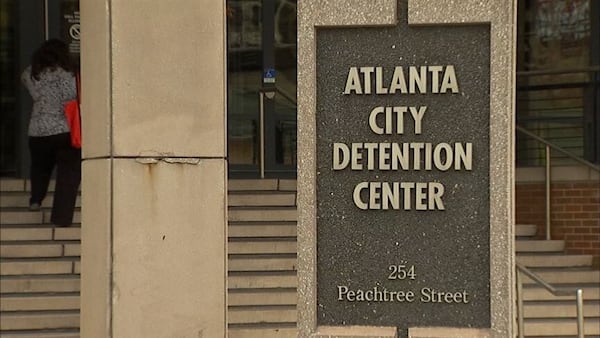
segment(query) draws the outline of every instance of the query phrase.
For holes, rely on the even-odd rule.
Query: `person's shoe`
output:
[[[38,203],[32,203],[31,205],[30,203],[29,210],[32,211],[39,211],[41,209],[41,205]]]

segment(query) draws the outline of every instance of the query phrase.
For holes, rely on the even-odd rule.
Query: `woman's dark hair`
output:
[[[58,67],[62,68],[67,71],[73,73],[75,72],[73,64],[69,54],[68,47],[66,43],[58,39],[51,39],[46,41],[36,50],[32,56],[31,65],[31,77],[36,80],[39,80],[39,75],[47,69],[54,70]]]

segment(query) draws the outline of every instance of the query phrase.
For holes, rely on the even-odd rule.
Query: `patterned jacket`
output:
[[[31,67],[27,67],[21,76],[21,80],[29,92],[33,100],[33,107],[29,124],[28,135],[34,137],[54,135],[69,132],[69,128],[67,124],[63,109],[66,102],[76,98],[76,80],[73,74],[59,67],[54,70],[46,70],[39,74],[40,81],[36,80],[31,77]]]

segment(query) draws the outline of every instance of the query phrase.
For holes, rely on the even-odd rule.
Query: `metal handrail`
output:
[[[278,93],[289,102],[295,106],[297,106],[297,98],[295,97],[290,96],[289,94],[283,91],[278,87],[276,86],[275,88],[277,93]]]
[[[293,98],[288,95],[275,86],[270,87],[264,87],[259,90],[259,132],[260,130],[259,138],[260,160],[259,170],[260,174],[260,178],[265,178],[265,123],[266,119],[265,112],[265,98],[270,99],[274,98],[275,93],[278,93],[284,98],[291,102],[292,104],[297,105],[297,102],[293,100]]]
[[[580,288],[556,288],[549,284],[536,274],[524,266],[516,262],[517,274],[517,297],[518,307],[517,311],[518,319],[518,338],[524,338],[524,316],[523,293],[523,285],[521,277],[521,273],[525,274],[535,282],[543,287],[555,296],[568,296],[575,294],[576,298],[577,316],[577,338],[584,338],[584,325],[583,302],[583,290]]]
[[[570,158],[596,171],[600,172],[600,166],[594,164],[560,147],[542,138],[526,129],[522,127],[517,125],[516,127],[517,131],[521,132],[526,135],[540,142],[554,150],[556,150]]]
[[[266,94],[265,90],[260,90],[259,93],[259,138],[260,160],[259,170],[260,172],[260,177],[261,179],[265,178],[265,115],[264,102]]]
[[[551,149],[555,150],[580,163],[596,171],[600,172],[600,167],[584,159],[579,157],[564,149],[544,139],[524,128],[517,125],[516,130],[524,134],[545,145],[545,216],[546,240],[550,240],[552,236],[551,235]]]
[[[561,74],[584,73],[590,73],[600,71],[600,66],[589,66],[591,67],[575,68],[556,69],[548,70],[544,70],[522,71],[517,71],[517,76],[535,76],[556,75]]]

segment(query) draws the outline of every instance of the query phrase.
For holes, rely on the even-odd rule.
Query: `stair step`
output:
[[[247,306],[242,307],[230,307],[228,310],[228,324],[268,323],[289,323],[297,321],[297,312],[295,306]]]
[[[44,276],[3,276],[0,280],[0,288],[3,293],[25,293],[72,292],[80,292],[80,280],[78,275],[46,275]]]
[[[264,328],[260,327],[230,327],[228,330],[228,338],[296,338],[298,334],[298,331],[295,325],[285,325],[287,326],[275,327],[268,327]]]
[[[515,243],[515,250],[517,253],[526,252],[560,252],[564,251],[565,245],[564,240],[517,240]]]
[[[546,271],[534,271],[540,278],[557,288],[561,284],[588,283],[600,283],[600,271],[596,270],[579,270],[557,269],[558,270]],[[528,277],[523,274],[523,283],[530,284],[534,282]]]
[[[228,289],[246,289],[277,288],[296,288],[298,284],[296,274],[265,275],[237,274],[230,274],[228,277]]]
[[[70,227],[59,227],[54,229],[54,239],[57,240],[75,240],[79,241],[81,238],[81,227],[72,226]]]
[[[48,227],[40,228],[41,227],[33,228],[6,228],[4,227],[0,229],[0,239],[3,241],[22,241],[45,240],[53,240],[53,229]]]
[[[293,192],[280,192],[276,193],[261,194],[253,193],[230,193],[228,196],[228,206],[232,207],[247,206],[294,206],[296,203],[296,194]]]
[[[286,289],[277,288],[273,289],[251,289],[247,290],[241,289],[230,289],[228,293],[228,306],[243,306],[266,305],[291,305],[295,306],[297,303],[297,296],[296,289]]]
[[[0,228],[0,239],[5,242],[18,241],[39,241],[58,240],[65,241],[69,240],[74,241],[80,241],[81,233],[81,228],[76,226],[66,227],[57,227],[55,228],[49,225],[39,224],[35,224],[31,225],[14,225],[12,226],[6,225]]]
[[[228,191],[266,191],[264,190],[273,191],[296,191],[296,187],[297,183],[295,179],[235,179],[228,181]]]
[[[15,258],[34,257],[38,258],[43,257],[61,257],[65,256],[69,257],[76,256],[80,256],[80,243],[40,242],[41,243],[25,242],[29,244],[25,244],[18,242],[10,242],[8,243],[3,243],[0,247],[0,257],[5,258]]]
[[[26,180],[22,179],[1,178],[3,179],[0,179],[0,192],[5,193],[3,192],[25,191],[26,189]]]
[[[5,338],[79,338],[80,336],[79,329],[72,329],[68,330],[59,330],[43,331],[39,330],[31,331],[21,331],[2,333],[0,337]]]
[[[562,319],[555,318],[551,319],[525,319],[524,331],[526,336],[575,336],[577,332],[577,326],[576,319]],[[586,318],[584,321],[584,335],[600,335],[600,318]]]
[[[297,261],[296,257],[279,257],[275,256],[263,257],[247,256],[230,256],[228,260],[228,270],[231,271],[291,271],[296,270]]]
[[[515,227],[515,236],[520,237],[531,237],[536,235],[537,233],[537,225],[533,224],[517,224]]]
[[[577,314],[577,307],[574,301],[566,302],[568,301],[562,301],[560,302],[529,302],[524,305],[524,314],[525,318],[576,318]],[[600,317],[600,302],[596,301],[586,301],[583,308],[585,317]]]
[[[43,209],[39,211],[28,211],[27,209],[21,210],[5,209],[0,212],[0,223],[3,225],[32,224],[49,224],[51,217],[51,210],[47,209]],[[73,218],[73,223],[81,223],[81,214],[80,210],[75,210]]]
[[[72,223],[76,224],[80,224],[81,222],[81,211],[79,210],[75,210],[73,217]],[[44,214],[44,223],[52,223],[50,222],[51,216],[51,210],[47,209],[42,209],[42,211]]]
[[[13,294],[9,295],[2,295],[2,300],[0,303],[0,311],[34,311],[57,310],[79,310],[80,306],[80,298],[79,294],[41,294]]]
[[[295,222],[297,219],[297,212],[296,208],[288,208],[283,207],[279,208],[257,208],[253,209],[245,208],[233,208],[228,211],[228,215],[229,221],[275,221],[273,222],[282,221]]]
[[[521,254],[516,257],[517,262],[527,267],[590,267],[593,262],[593,255],[531,255]]]
[[[277,241],[279,240],[263,241],[249,240],[247,241],[237,241],[228,243],[228,253],[231,254],[296,254],[297,250],[297,242],[294,240],[287,240]]]
[[[295,179],[279,179],[279,189],[277,190],[284,191],[296,191],[297,189],[297,180]]]
[[[64,274],[69,274],[74,272],[75,261],[71,260],[17,260],[13,261],[4,261],[0,262],[0,273],[2,276],[29,275],[41,275]]]
[[[577,299],[574,292],[572,295],[566,296],[556,296],[541,286],[531,285],[523,288],[523,295],[525,301],[552,301],[573,300]],[[584,300],[600,300],[600,286],[598,285],[587,286],[583,285],[578,285],[577,288],[581,288],[583,292],[583,296]],[[570,286],[571,289],[576,287]]]
[[[29,194],[25,192],[22,193],[11,193],[3,194],[2,198],[0,201],[0,207],[5,208],[29,208]],[[54,196],[51,192],[44,199],[42,203],[42,208],[51,208],[53,203]],[[81,198],[79,195],[76,200],[75,207],[81,207]]]
[[[297,237],[297,228],[296,223],[280,223],[270,224],[266,223],[256,224],[250,224],[246,223],[244,224],[229,224],[228,229],[228,234],[229,238],[242,237]]]
[[[5,210],[0,211],[0,223],[5,224],[37,224],[44,223],[44,215],[43,211],[23,211]]]
[[[0,247],[0,257],[5,258],[37,257],[61,257],[63,254],[63,244],[42,243],[44,244],[2,244]]]
[[[51,179],[48,186],[48,192],[50,193],[55,191],[56,184],[56,180],[55,179]],[[31,192],[31,183],[29,179],[28,178],[25,182],[25,191],[29,192],[30,190]],[[81,186],[79,186],[79,191],[81,188]]]
[[[43,311],[41,312],[27,312],[3,313],[0,322],[0,330],[42,330],[68,328],[79,328],[79,320],[80,318],[79,311]]]
[[[271,191],[278,190],[278,183],[279,183],[277,179],[259,179],[261,180],[253,179],[238,179],[234,180],[228,180],[228,191],[260,191],[267,190]]]

